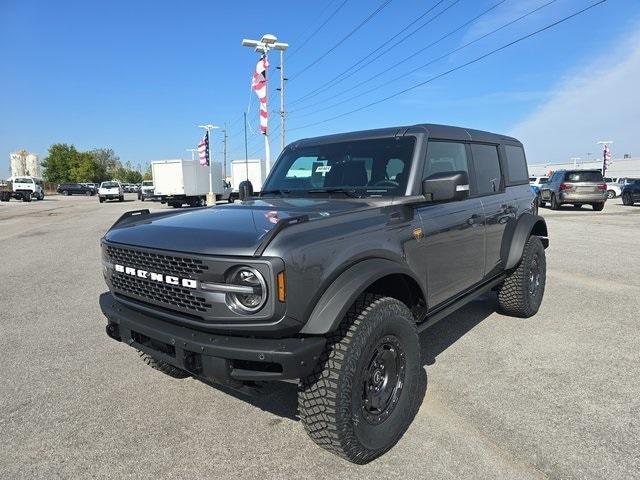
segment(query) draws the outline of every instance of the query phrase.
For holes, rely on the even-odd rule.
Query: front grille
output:
[[[116,273],[114,273],[111,278],[112,285],[118,291],[130,295],[144,298],[152,302],[160,303],[168,306],[177,307],[197,312],[205,312],[211,308],[211,304],[207,303],[205,299],[196,295],[191,290],[175,286],[151,282],[151,281]]]
[[[107,246],[106,251],[113,263],[119,263],[127,266],[140,268],[150,271],[189,278],[201,274],[206,270],[208,270],[208,266],[198,259],[153,253],[112,246]]]

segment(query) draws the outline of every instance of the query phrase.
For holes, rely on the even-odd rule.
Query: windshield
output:
[[[16,178],[14,181],[14,183],[33,183],[32,179],[30,178]]]
[[[578,171],[576,172],[567,172],[565,177],[565,181],[570,182],[603,182],[603,178],[601,172],[597,171]]]
[[[324,144],[287,150],[278,161],[271,176],[262,189],[263,195],[274,194],[302,195],[344,193],[350,196],[380,196],[403,195],[405,191],[414,149],[415,137],[403,137]]]
[[[101,184],[101,188],[118,188],[118,183],[114,182],[104,182]]]
[[[153,186],[153,181],[143,181],[142,184],[142,186]]]

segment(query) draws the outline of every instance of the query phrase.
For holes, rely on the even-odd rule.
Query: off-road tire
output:
[[[557,210],[560,208],[560,204],[557,200],[556,196],[553,192],[551,195],[551,200],[550,202],[552,211],[553,210]]]
[[[592,204],[592,207],[594,211],[598,211],[598,212],[603,210],[605,205],[604,202],[602,203],[596,203]]]
[[[509,272],[507,277],[498,289],[498,301],[501,312],[507,315],[518,317],[527,318],[536,314],[540,306],[544,293],[546,281],[546,261],[544,248],[539,237],[530,235],[524,247],[522,257],[517,267]],[[534,295],[531,291],[532,279],[531,275],[534,259],[539,272],[537,288]]]
[[[419,406],[419,372],[421,367],[419,342],[413,316],[405,304],[393,298],[370,294],[362,294],[355,302],[345,316],[337,330],[329,335],[326,348],[312,374],[300,381],[298,393],[299,416],[308,435],[321,447],[354,463],[365,464],[383,454],[394,446],[408,428]],[[363,402],[364,380],[371,371],[371,363],[380,344],[390,338],[397,339],[399,348],[395,351],[402,352],[404,379],[395,385],[400,385],[399,390],[391,398],[398,398],[382,415],[388,414],[376,425],[365,417]]]
[[[146,364],[152,368],[161,372],[169,376],[177,379],[181,379],[189,377],[191,375],[189,373],[181,369],[163,361],[157,359],[141,351],[138,351],[140,357],[144,362]]]
[[[624,193],[622,196],[622,201],[623,205],[627,206],[631,206],[634,204],[633,199],[630,193]]]

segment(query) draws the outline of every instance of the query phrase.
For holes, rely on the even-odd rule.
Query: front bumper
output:
[[[304,377],[311,373],[323,350],[326,342],[325,337],[310,337],[275,339],[271,338],[238,337],[212,334],[170,323],[124,305],[116,299],[107,291],[100,296],[100,306],[108,321],[107,334],[112,338],[127,344],[152,356],[189,372],[196,376],[216,381],[226,382],[231,380],[242,381],[254,381],[292,379]]]
[[[99,194],[100,199],[101,198],[108,199],[116,199],[120,198],[120,194],[116,193],[117,194]]]

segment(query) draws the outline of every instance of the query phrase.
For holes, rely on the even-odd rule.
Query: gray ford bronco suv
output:
[[[318,445],[353,462],[365,464],[390,449],[408,428],[422,400],[419,379],[423,375],[418,334],[485,291],[496,290],[498,310],[511,316],[530,317],[539,310],[545,287],[547,228],[544,220],[536,214],[535,196],[530,189],[523,145],[514,138],[463,128],[426,124],[340,134],[296,141],[285,147],[259,193],[234,204],[179,212],[142,210],[125,213],[101,240],[104,277],[110,291],[99,297],[110,337],[134,347],[149,365],[175,377],[191,376],[228,383],[299,379],[299,416],[308,434]]]

